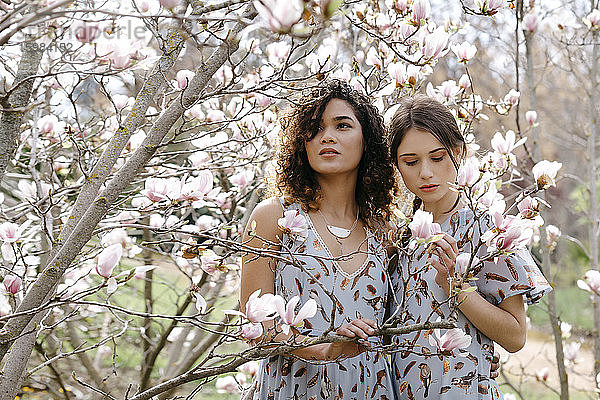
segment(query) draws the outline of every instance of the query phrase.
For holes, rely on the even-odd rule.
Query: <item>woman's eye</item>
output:
[[[352,127],[349,124],[345,123],[341,123],[337,125],[337,128],[340,129],[346,129]]]
[[[443,160],[444,156],[439,156],[441,157],[432,157],[431,159],[435,162],[441,162]]]
[[[405,161],[405,164],[409,166],[411,166],[416,165],[417,161],[415,160],[413,161]]]

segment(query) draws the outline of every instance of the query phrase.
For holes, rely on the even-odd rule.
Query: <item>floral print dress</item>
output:
[[[403,399],[502,399],[502,394],[496,381],[490,378],[490,365],[494,350],[494,343],[476,328],[459,310],[457,327],[472,337],[471,344],[461,352],[454,350],[451,356],[429,355],[433,353],[439,353],[436,347],[431,345],[428,336],[436,333],[429,331],[420,331],[393,338],[401,350],[392,354],[392,372],[397,386],[397,397]],[[426,265],[429,257],[424,245],[416,250],[415,259],[409,264],[405,258],[399,262],[399,266],[391,275],[396,304],[400,304],[404,295],[405,304],[395,311],[400,318],[400,326],[444,319],[449,316],[448,296],[435,281],[436,269]],[[526,250],[521,250],[508,256],[501,256],[495,261],[485,262],[474,274],[478,279],[472,284],[481,296],[494,305],[511,296],[523,294],[529,303],[538,301],[551,288]],[[471,210],[463,209],[456,212],[441,225],[442,231],[454,237],[463,252],[472,252],[471,245],[478,242],[479,235],[488,229],[478,229]],[[476,255],[481,259],[488,253],[484,245]]]
[[[333,302],[332,298],[337,300],[334,324],[335,328],[360,317],[383,323],[390,280],[385,270],[386,254],[379,241],[367,230],[368,255],[363,265],[353,274],[346,274],[335,261],[307,214],[302,211],[298,204],[293,204],[283,210],[295,209],[307,219],[308,227],[306,239],[284,235],[282,239],[282,254],[302,267],[285,262],[278,262],[275,272],[275,292],[287,301],[294,296],[300,296],[300,306],[312,298],[318,303],[318,311],[314,317],[307,319],[300,333],[310,336],[318,336],[330,327]],[[393,385],[387,357],[382,352],[366,351],[357,356],[332,362],[306,361],[290,356],[274,356],[261,362],[254,399],[306,399],[393,399]]]

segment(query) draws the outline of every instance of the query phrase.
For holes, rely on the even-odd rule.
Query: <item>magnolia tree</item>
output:
[[[241,254],[248,253],[294,263],[294,255],[258,250],[238,241],[253,206],[261,199],[263,186],[276,169],[269,161],[279,131],[278,112],[325,78],[342,78],[371,97],[382,113],[389,118],[401,97],[421,90],[452,108],[473,154],[461,169],[456,187],[482,219],[488,215],[493,224],[482,240],[487,243],[491,257],[516,251],[529,243],[541,221],[537,215],[542,201],[531,196],[553,184],[560,164],[541,160],[532,170],[522,168],[513,152],[524,142],[511,131],[495,134],[491,153],[476,155],[475,125],[491,113],[506,115],[519,103],[519,92],[512,90],[500,98],[483,98],[475,92],[467,66],[478,50],[463,38],[464,20],[512,12],[504,1],[457,2],[458,19],[442,19],[427,0],[362,2],[358,1],[232,0],[202,2],[174,0],[120,2],[30,1],[0,2],[1,133],[0,171],[3,188],[0,232],[4,294],[0,298],[1,399],[10,399],[27,390],[43,390],[58,398],[169,398],[178,392],[192,396],[200,390],[235,392],[250,385],[257,360],[312,344],[349,339],[326,335],[299,342],[293,334],[288,342],[276,345],[258,341],[250,348],[243,343],[266,336],[262,322],[273,321],[272,332],[297,333],[318,310],[317,304],[256,291],[242,310],[236,309]],[[397,328],[393,319],[378,334],[402,333],[417,329],[447,329],[431,336],[440,354],[447,355],[467,344],[464,333],[453,327],[453,319]],[[398,228],[408,224],[414,236],[410,244],[435,241],[436,228],[423,213],[405,217],[398,211]],[[453,59],[464,73],[459,79],[425,84],[442,56]],[[279,219],[280,232],[301,241],[307,222],[290,212]],[[479,260],[462,254],[459,280],[466,279]],[[517,183],[519,189],[504,201],[501,187]],[[332,320],[332,331],[342,320]]]

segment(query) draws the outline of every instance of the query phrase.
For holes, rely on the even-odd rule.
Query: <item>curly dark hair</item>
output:
[[[323,85],[313,89],[289,109],[280,120],[281,129],[276,156],[276,177],[270,184],[270,193],[274,195],[282,195],[287,202],[299,202],[306,211],[319,209],[321,190],[314,171],[309,164],[305,144],[316,136],[323,113],[330,100],[335,99],[344,100],[350,104],[361,126],[364,144],[362,157],[358,167],[358,178],[356,186],[355,196],[359,209],[359,216],[362,222],[370,226],[377,222],[388,222],[390,215],[390,207],[395,186],[394,171],[386,140],[383,120],[376,107],[372,105],[368,97],[354,89],[346,81],[332,80]]]

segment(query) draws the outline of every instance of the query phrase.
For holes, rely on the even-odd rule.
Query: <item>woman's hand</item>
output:
[[[429,260],[429,264],[433,266],[437,271],[435,281],[448,295],[450,292],[449,277],[454,275],[454,266],[459,252],[456,240],[448,234],[444,234],[443,238],[432,244],[432,254],[438,255],[438,259],[432,258]]]
[[[338,328],[334,333],[351,338],[357,337],[366,340],[374,333],[377,326],[374,320],[367,319],[356,319]],[[365,351],[365,347],[353,342],[335,342],[328,344],[325,356],[325,360],[331,360],[341,358],[353,357]]]

